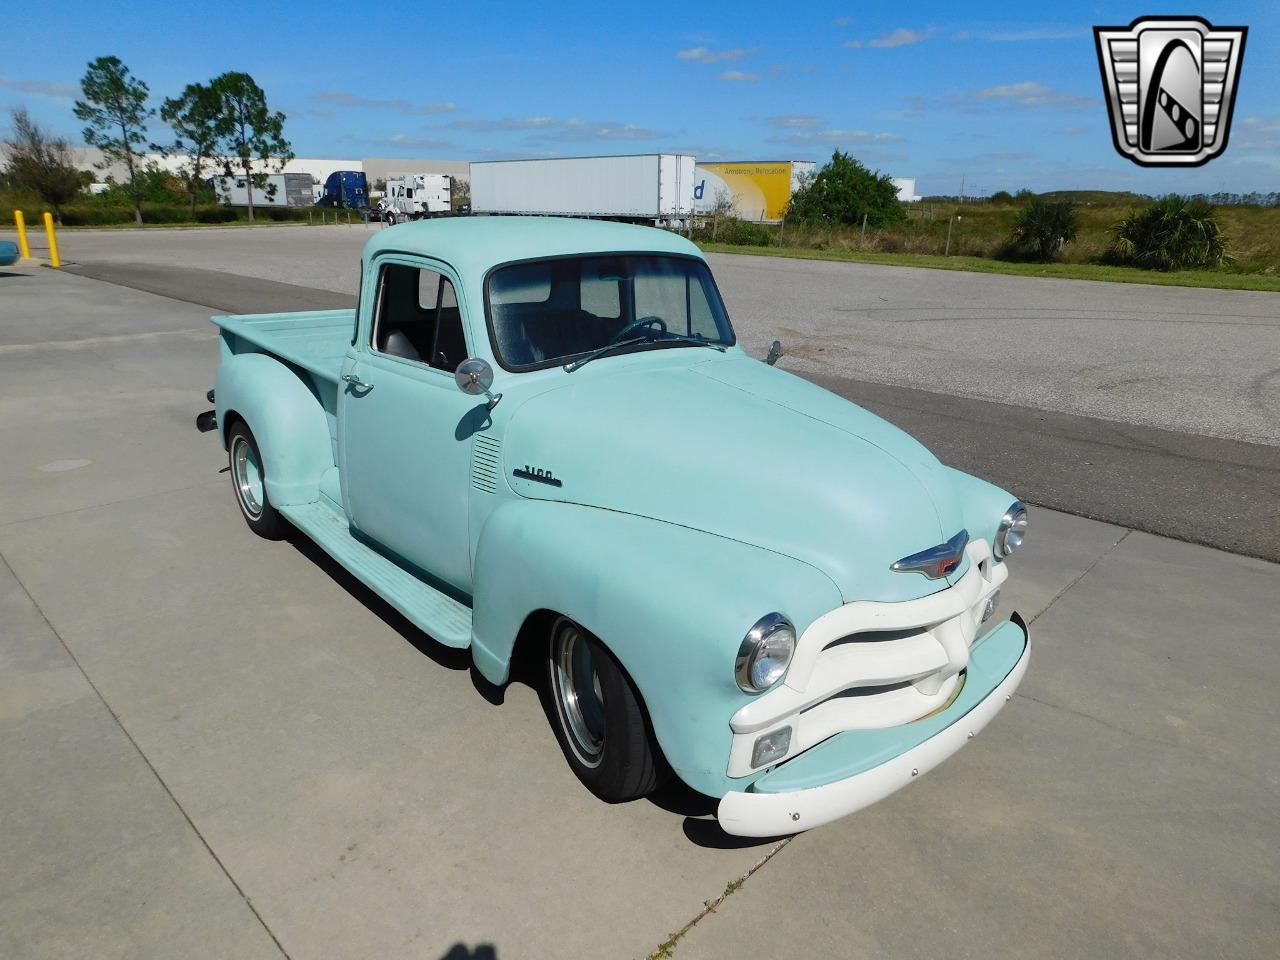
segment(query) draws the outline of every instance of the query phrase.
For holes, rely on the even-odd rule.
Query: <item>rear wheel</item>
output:
[[[228,437],[228,453],[230,473],[237,502],[250,529],[266,539],[278,540],[284,536],[286,523],[272,505],[265,486],[265,471],[260,451],[251,431],[243,421],[237,421],[230,429]]]
[[[569,764],[584,785],[605,801],[620,802],[642,797],[656,788],[665,777],[666,768],[638,695],[620,665],[595,637],[567,618],[559,617],[551,627],[546,665],[547,682],[553,726]]]

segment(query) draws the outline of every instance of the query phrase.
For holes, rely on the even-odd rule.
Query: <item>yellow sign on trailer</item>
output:
[[[792,195],[803,175],[816,169],[812,161],[761,161],[757,162],[738,162],[698,163],[695,171],[694,192],[694,210],[700,214],[710,214],[720,202],[731,203],[734,216],[744,220],[760,222],[779,222],[784,217]]]

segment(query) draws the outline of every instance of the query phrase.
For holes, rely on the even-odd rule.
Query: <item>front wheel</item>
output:
[[[547,660],[547,683],[553,727],[570,766],[586,787],[607,802],[629,801],[652,792],[665,777],[667,769],[640,700],[624,670],[598,640],[573,622],[561,616],[551,627]]]
[[[229,469],[237,502],[250,529],[266,539],[277,540],[285,536],[286,522],[271,504],[265,485],[265,471],[260,451],[251,431],[243,421],[237,421],[230,429],[228,439]]]

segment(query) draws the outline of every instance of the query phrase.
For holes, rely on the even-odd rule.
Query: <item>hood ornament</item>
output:
[[[955,571],[961,563],[969,538],[968,531],[963,529],[946,542],[900,559],[891,565],[891,570],[898,572],[920,572],[930,579],[940,579]]]

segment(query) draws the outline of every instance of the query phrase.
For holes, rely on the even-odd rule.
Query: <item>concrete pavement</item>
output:
[[[1280,445],[1280,294],[1035,278],[795,259],[712,254],[711,262],[737,331],[746,346],[761,357],[775,336],[787,347],[786,365],[800,371],[1231,439]],[[221,229],[68,231],[62,241],[65,259],[87,264],[118,263],[199,268],[352,294],[358,279],[358,252],[376,227],[321,227],[289,226]]]
[[[645,956],[775,848],[724,843],[697,797],[681,794],[610,808],[585,793],[566,768],[532,690],[517,683],[500,698],[472,681],[463,657],[434,645],[303,541],[269,544],[250,535],[234,509],[218,443],[190,426],[217,360],[206,309],[47,270],[30,277],[0,277],[0,442],[8,454],[0,464],[0,765],[0,949],[9,957],[122,956],[459,957]],[[791,841],[675,944],[675,956],[1064,956],[1269,956],[1279,930],[1276,892],[1280,751],[1275,742],[1280,655],[1271,638],[1280,616],[1280,567],[1038,509],[1028,546],[1017,556],[1003,606],[1033,617],[1033,664],[1020,694],[978,740],[918,784],[864,813]]]

